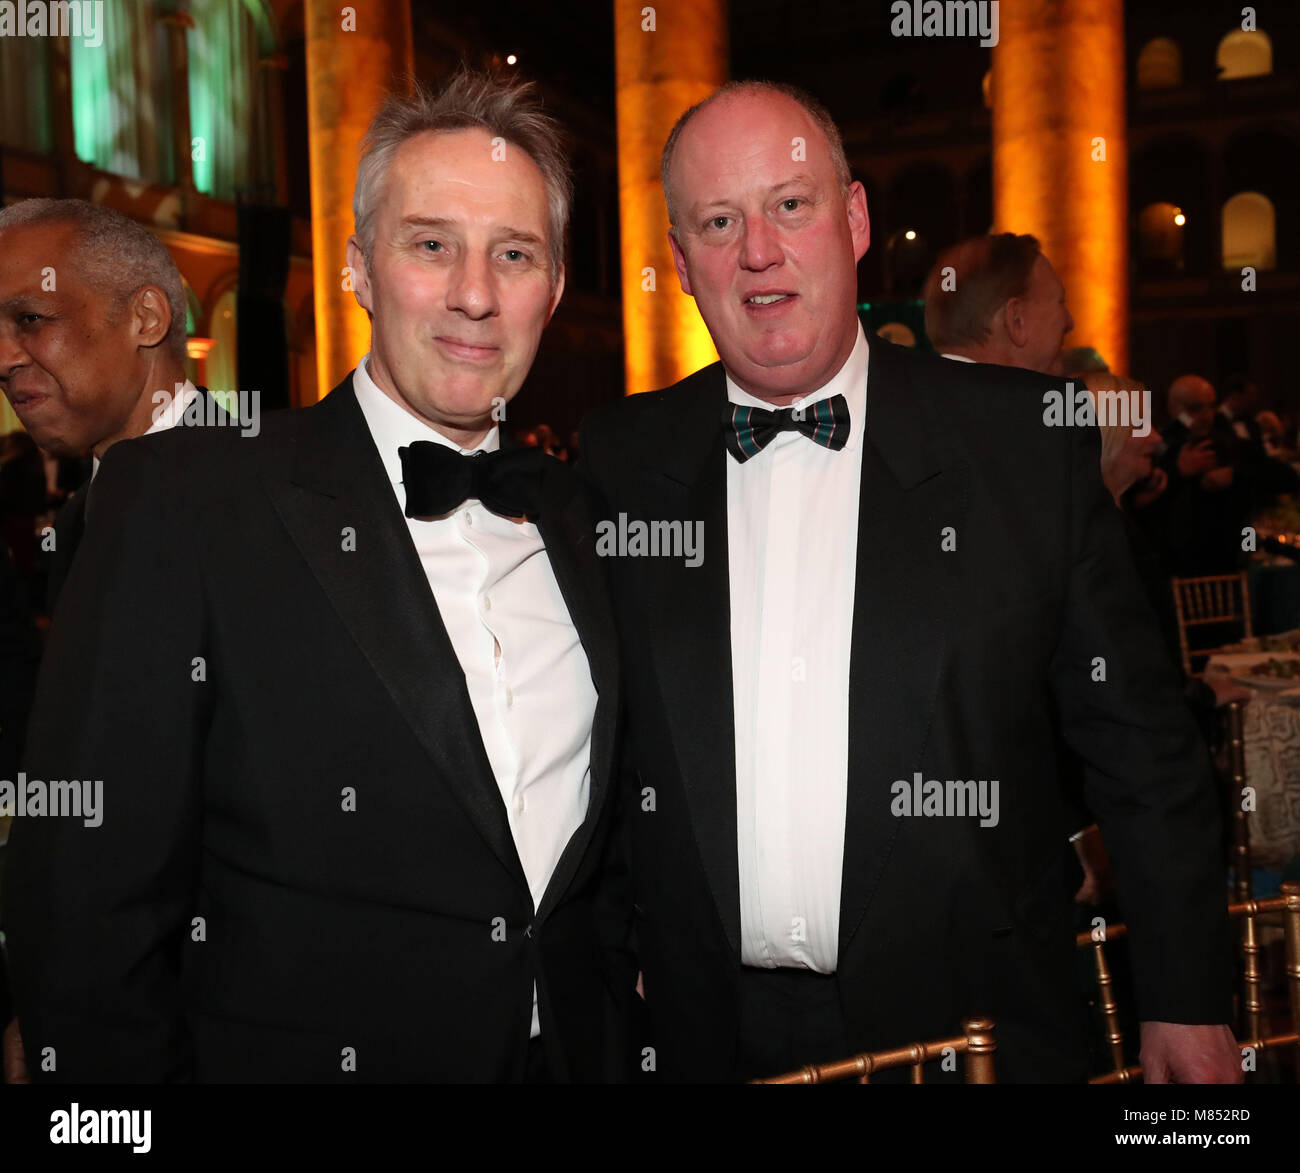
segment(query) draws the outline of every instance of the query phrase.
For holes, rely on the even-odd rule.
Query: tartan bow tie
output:
[[[724,428],[727,447],[738,462],[743,463],[757,454],[782,431],[798,431],[827,448],[838,451],[844,447],[850,435],[851,421],[847,400],[843,394],[839,394],[802,407],[774,411],[728,403],[724,415]]]
[[[537,448],[517,448],[488,453],[462,454],[446,446],[429,441],[418,441],[398,449],[406,496],[405,515],[414,519],[447,515],[469,499],[476,499],[493,512],[508,517],[527,516],[535,519],[539,510],[542,476],[547,461],[553,459]]]

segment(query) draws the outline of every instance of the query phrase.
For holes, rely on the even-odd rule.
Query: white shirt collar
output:
[[[869,345],[859,319],[857,339],[849,357],[832,378],[820,388],[791,403],[789,407],[811,404],[838,394],[844,395],[849,407],[851,424],[846,448],[855,449],[859,446],[864,427],[867,392],[867,377],[869,362]],[[773,411],[774,405],[747,392],[737,385],[728,373],[726,377],[726,389],[729,402]]]
[[[977,361],[967,356],[953,353],[943,352],[941,356],[946,359],[968,363],[974,363]]]
[[[192,400],[200,394],[196,386],[187,378],[179,394],[173,394],[167,405],[157,416],[143,435],[156,434],[174,427],[179,423]],[[92,457],[92,481],[99,470],[100,461],[98,457]]]
[[[499,425],[494,425],[480,443],[472,449],[462,448],[425,421],[413,415],[377,387],[368,371],[368,354],[359,361],[353,376],[353,385],[359,405],[364,415],[390,481],[394,486],[402,484],[402,471],[398,449],[424,439],[441,444],[459,452],[495,452],[499,446]]]

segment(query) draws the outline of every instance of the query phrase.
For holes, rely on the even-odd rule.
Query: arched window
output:
[[[1182,85],[1182,60],[1180,47],[1171,38],[1161,37],[1148,42],[1141,51],[1137,60],[1137,89],[1142,90],[1155,90],[1173,88]]]
[[[1216,55],[1216,62],[1221,80],[1267,75],[1272,73],[1272,56],[1271,41],[1263,31],[1246,31],[1238,29],[1227,34],[1219,43]]]
[[[192,169],[196,189],[217,199],[233,200],[238,192],[274,178],[264,117],[260,61],[274,54],[276,38],[263,0],[192,0],[189,9],[194,23],[187,33]]]
[[[1141,260],[1165,263],[1181,268],[1183,257],[1183,230],[1186,220],[1180,208],[1168,202],[1156,202],[1144,207],[1139,215],[1139,256]]]
[[[238,388],[237,369],[237,289],[232,286],[218,298],[211,312],[210,330],[213,341],[213,345],[207,359],[208,387],[215,397],[224,402],[225,393],[235,392]]]
[[[1258,270],[1272,270],[1275,266],[1275,213],[1272,201],[1260,192],[1240,192],[1226,201],[1222,210],[1222,263],[1225,270],[1239,269],[1245,266],[1251,266]]]
[[[143,0],[105,0],[101,13],[102,36],[97,46],[87,38],[69,37],[69,51],[75,152],[78,158],[102,170],[146,182],[171,183],[175,178],[172,126],[173,109],[168,27]]]

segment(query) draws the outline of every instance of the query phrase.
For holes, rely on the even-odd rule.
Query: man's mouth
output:
[[[764,291],[760,290],[747,295],[744,300],[745,305],[758,306],[767,306],[776,304],[793,298],[798,295],[788,291],[778,290]]]
[[[491,361],[499,352],[499,347],[439,335],[436,340],[444,351],[457,358],[473,362],[482,362]]]

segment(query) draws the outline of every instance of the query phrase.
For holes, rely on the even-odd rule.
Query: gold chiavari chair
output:
[[[1183,665],[1186,672],[1192,676],[1192,657],[1208,657],[1224,649],[1220,647],[1190,647],[1189,629],[1215,624],[1238,623],[1242,628],[1242,638],[1250,638],[1253,632],[1246,572],[1236,574],[1172,579],[1172,584]]]
[[[1239,941],[1243,965],[1238,1042],[1243,1052],[1249,1048],[1258,1053],[1288,1046],[1297,1047],[1297,1072],[1300,1079],[1300,989],[1300,883],[1282,884],[1282,895],[1268,900],[1249,900],[1231,904],[1228,909],[1229,916],[1242,921]],[[1284,920],[1286,968],[1292,1022],[1290,1031],[1270,1034],[1265,1033],[1260,987],[1259,949],[1256,917],[1281,911]],[[1142,1077],[1141,1065],[1125,1065],[1118,1009],[1113,992],[1113,981],[1104,948],[1105,943],[1125,937],[1127,927],[1120,924],[1106,927],[1103,940],[1097,940],[1087,931],[1077,934],[1077,947],[1093,949],[1095,960],[1099,998],[1113,1070],[1090,1079],[1091,1084],[1127,1083]]]
[[[888,1050],[861,1054],[820,1065],[809,1065],[792,1072],[750,1082],[760,1084],[818,1084],[850,1081],[867,1085],[873,1072],[906,1066],[912,1067],[911,1083],[924,1084],[923,1064],[944,1059],[946,1052],[965,1055],[964,1082],[968,1084],[991,1084],[996,1083],[993,1058],[995,1050],[994,1023],[986,1017],[963,1020],[964,1035],[932,1042],[911,1044]]]

